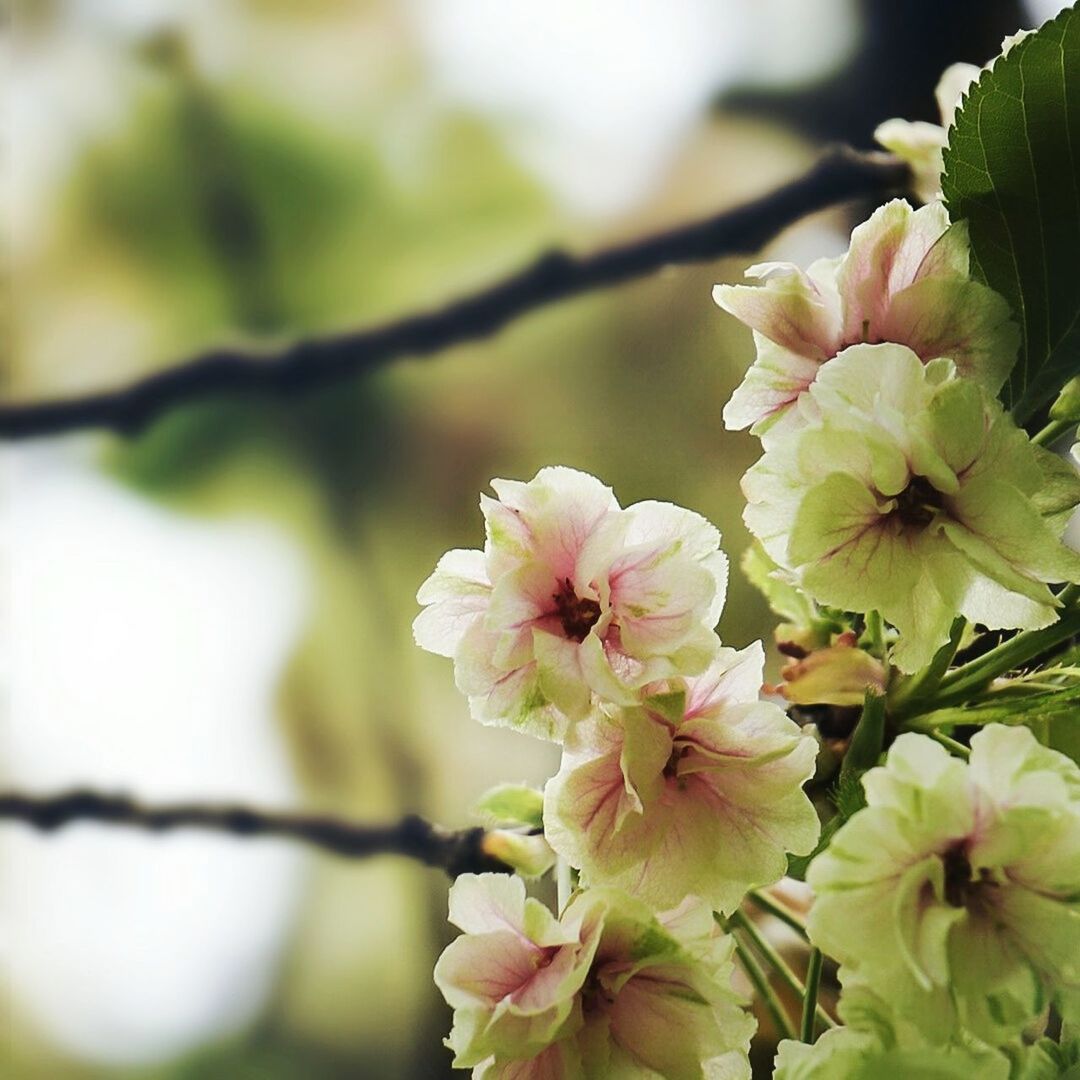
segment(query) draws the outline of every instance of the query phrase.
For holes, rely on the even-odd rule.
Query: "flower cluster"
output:
[[[923,734],[903,734],[894,742],[885,765],[863,776],[868,806],[838,831],[828,848],[812,862],[808,878],[817,896],[808,921],[811,938],[866,985],[888,999],[895,1013],[915,1023],[929,1041],[948,1042],[959,1026],[990,1045],[1002,1045],[1038,1015],[1056,989],[1080,991],[1080,768],[1064,755],[1040,745],[1028,728],[991,725],[972,738],[970,764],[960,761]]]
[[[764,285],[718,285],[713,292],[717,303],[754,330],[757,359],[723,411],[728,429],[750,428],[768,442],[807,422],[797,406],[826,363],[852,345],[890,342],[905,345],[925,363],[943,356],[952,360],[959,374],[972,377],[994,393],[1002,386],[1016,357],[1019,336],[1005,301],[990,289],[970,279],[968,241],[963,225],[950,225],[944,208],[937,202],[914,211],[903,200],[893,200],[853,231],[849,251],[841,258],[817,260],[805,272],[789,263],[768,263],[749,268],[746,275],[764,281]]]
[[[482,804],[498,830],[492,849],[524,875],[541,876],[558,859],[559,911],[528,898],[520,878],[463,876],[451,889],[451,919],[463,932],[439,960],[434,977],[453,1010],[453,1063],[486,1080],[747,1078],[753,1021],[732,986],[733,953],[768,1004],[780,1035],[795,1033],[754,958],[757,953],[797,992],[799,979],[740,910],[749,892],[800,875],[812,891],[806,923],[759,892],[751,899],[781,917],[817,950],[807,964],[802,1037],[781,1039],[774,1074],[782,1080],[924,1076],[1005,1079],[1073,1074],[1080,1064],[1080,767],[1068,756],[1080,707],[1080,668],[1075,655],[1049,660],[1080,626],[1080,556],[1062,538],[1080,497],[1076,467],[1045,448],[1080,416],[1068,389],[1033,440],[996,400],[1016,359],[1021,333],[1005,300],[970,274],[969,235],[938,200],[944,128],[891,121],[877,136],[911,159],[925,206],[890,201],[854,230],[847,254],[802,268],[775,262],[749,268],[754,284],[716,286],[715,301],[753,330],[756,359],[722,413],[728,429],[750,429],[764,452],[743,478],[744,519],[755,541],[741,565],[782,620],[775,641],[788,661],[775,688],[764,684],[764,647],[725,648],[715,631],[726,596],[727,564],[716,529],[696,513],[659,501],[623,507],[599,480],[568,468],[544,468],[529,482],[493,480],[494,498],[483,497],[484,550],[450,551],[418,592],[417,643],[454,661],[456,682],[477,719],[559,743],[562,765],[543,790],[495,789]],[[839,962],[839,1027],[814,1040],[820,956]],[[947,72],[937,93],[946,124],[977,70],[960,65]],[[957,653],[981,637],[973,659],[950,671]],[[970,747],[952,737],[971,725]]]
[[[557,917],[525,895],[519,880],[462,879],[452,893],[451,919],[465,932],[440,959],[435,978],[456,1013],[450,1041],[458,1064],[480,1077],[748,1076],[745,1048],[753,1024],[729,989],[732,940],[719,932],[712,913],[732,913],[751,888],[772,884],[785,873],[788,855],[812,852],[820,833],[819,817],[801,785],[813,774],[818,744],[772,703],[761,699],[764,653],[760,643],[738,652],[722,646],[714,630],[724,601],[727,567],[717,530],[697,514],[668,504],[645,501],[623,509],[599,480],[568,468],[545,468],[530,482],[492,481],[497,498],[482,498],[486,548],[446,554],[417,596],[424,609],[413,624],[418,644],[454,660],[456,680],[476,718],[564,744],[562,766],[544,793],[541,820],[545,841],[578,874],[580,890]]]
[[[785,263],[750,270],[766,281],[758,286],[717,286],[716,301],[753,329],[758,357],[723,412],[728,427],[749,427],[761,437],[766,454],[744,477],[745,520],[781,576],[820,605],[862,615],[878,613],[899,633],[890,658],[904,672],[922,669],[945,642],[957,615],[993,629],[1038,628],[1056,619],[1056,602],[1047,584],[1080,581],[1080,557],[1060,541],[1070,513],[1080,502],[1080,483],[1074,470],[1028,439],[994,399],[1015,360],[1019,334],[1002,297],[969,278],[967,235],[936,201],[916,210],[896,199],[854,230],[847,255],[815,263],[805,272]],[[853,657],[833,656],[853,669]]]
[[[713,1077],[737,1080],[750,1077],[747,1052],[754,1024],[731,987],[731,939],[719,932],[709,908],[693,899],[661,914],[617,890],[598,888],[578,893],[557,920],[540,902],[527,898],[520,879],[489,874],[461,876],[450,891],[450,919],[465,933],[446,949],[435,968],[435,981],[456,1013],[449,1041],[456,1067],[472,1067],[478,1080],[638,1077]]]

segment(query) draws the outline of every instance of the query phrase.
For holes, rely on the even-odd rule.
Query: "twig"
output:
[[[827,151],[807,173],[760,198],[706,219],[582,257],[554,250],[503,281],[437,310],[408,316],[381,326],[298,342],[262,353],[236,348],[217,349],[124,387],[79,397],[0,406],[0,437],[11,441],[89,428],[108,428],[124,434],[135,433],[173,407],[218,394],[254,392],[290,395],[309,390],[338,378],[370,371],[399,356],[426,356],[449,346],[488,336],[522,314],[561,299],[643,276],[670,264],[698,261],[757,250],[783,229],[811,213],[851,199],[883,196],[905,190],[909,180],[908,167],[890,155],[861,153],[840,146]]]
[[[239,837],[274,836],[300,841],[344,857],[361,858],[382,854],[397,854],[443,870],[452,878],[467,872],[512,872],[509,866],[488,854],[485,848],[486,831],[479,827],[453,831],[442,828],[412,814],[388,825],[357,824],[322,816],[268,812],[234,804],[208,805],[194,803],[145,806],[128,797],[79,789],[59,795],[38,796],[15,792],[0,792],[0,818],[21,822],[47,832],[78,821],[125,825],[154,832],[190,827],[215,831]]]

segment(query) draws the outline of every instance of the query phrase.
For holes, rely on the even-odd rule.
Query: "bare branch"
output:
[[[46,832],[77,822],[117,824],[156,832],[188,827],[215,831],[238,837],[272,836],[293,839],[351,859],[394,853],[446,871],[451,878],[467,872],[512,872],[511,867],[487,853],[485,842],[488,835],[482,827],[450,831],[411,814],[390,825],[357,824],[323,816],[267,812],[236,804],[208,805],[194,803],[145,806],[128,797],[79,789],[59,795],[39,796],[16,792],[0,792],[0,819],[19,821]]]
[[[520,315],[564,298],[628,281],[672,264],[706,260],[757,250],[782,230],[810,213],[856,198],[879,198],[905,190],[909,182],[908,168],[891,155],[860,153],[840,147],[829,150],[807,173],[757,200],[697,222],[582,257],[554,250],[503,281],[434,311],[415,314],[372,328],[298,341],[276,351],[256,352],[231,348],[220,348],[119,389],[50,401],[0,406],[0,438],[11,440],[59,434],[87,428],[106,428],[132,435],[173,407],[215,395],[253,392],[291,395],[318,387],[334,379],[370,371],[399,356],[426,356],[450,346],[490,335]]]

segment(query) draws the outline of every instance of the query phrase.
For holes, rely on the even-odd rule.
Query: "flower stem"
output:
[[[782,982],[798,996],[805,1001],[807,990],[790,967],[763,935],[757,925],[740,910],[735,910],[729,921],[743,930],[752,941],[756,949],[776,973]],[[835,1026],[834,1022],[821,1006],[815,1004],[815,1014],[829,1027]]]
[[[967,620],[959,616],[953,621],[948,642],[933,656],[930,664],[920,672],[901,682],[897,689],[889,693],[889,711],[894,716],[902,716],[914,701],[916,709],[920,697],[932,694],[939,687],[955,656],[967,626]]]
[[[940,731],[935,729],[930,731],[926,732],[930,737],[943,746],[953,755],[964,759],[968,759],[971,753],[970,748]]]
[[[800,1032],[800,1040],[805,1043],[813,1044],[815,1036],[817,1001],[823,962],[823,956],[820,949],[813,947],[810,952],[808,964]]]
[[[792,1040],[795,1036],[795,1030],[779,998],[752,952],[736,933],[731,934],[740,963],[749,978],[770,1016],[780,1036]]]
[[[1031,441],[1036,444],[1046,446],[1050,445],[1066,432],[1076,426],[1076,420],[1052,420],[1036,434],[1032,436]]]
[[[881,659],[885,659],[884,627],[882,618],[877,609],[866,613],[866,636],[874,655]]]
[[[938,693],[926,705],[925,711],[963,702],[986,687],[994,678],[1036,658],[1080,632],[1080,609],[1075,606],[1080,594],[1080,586],[1068,585],[1058,597],[1065,609],[1056,623],[1042,629],[1022,632],[978,658],[952,671],[941,680]]]
[[[754,905],[783,922],[803,938],[807,940],[807,930],[805,922],[798,914],[782,903],[761,890],[751,890],[746,896]]]

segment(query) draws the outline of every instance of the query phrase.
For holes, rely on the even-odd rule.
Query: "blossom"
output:
[[[527,899],[519,879],[487,874],[461,876],[450,890],[451,920],[466,932],[447,948],[435,967],[435,981],[455,1012],[448,1044],[455,1052],[455,1067],[473,1067],[476,1080],[596,1080],[617,1076],[632,1080],[715,1078],[742,1080],[750,1075],[746,1054],[754,1023],[731,988],[733,942],[719,931],[708,908],[693,898],[659,917],[639,902],[608,888],[577,893],[558,921],[536,900]]]
[[[943,151],[948,142],[948,135],[962,98],[985,70],[993,66],[993,60],[982,68],[966,63],[955,63],[946,68],[935,89],[935,97],[941,119],[940,124],[894,118],[885,121],[876,128],[874,136],[878,143],[908,163],[912,170],[915,194],[925,203],[942,199],[941,176],[944,170]],[[1032,31],[1022,31],[1003,39],[1001,56],[1006,54]]]
[[[955,1040],[958,1027],[995,1046],[1005,1042],[1043,1009],[1049,989],[1080,987],[1080,769],[1068,757],[1040,745],[1028,728],[990,725],[973,737],[969,764],[956,759],[924,734],[904,733],[892,745],[885,766],[870,770],[863,778],[868,806],[854,815],[810,866],[807,880],[817,895],[807,923],[812,941],[847,967],[847,973],[888,999],[897,1014],[915,1023],[931,1042]]]
[[[745,521],[767,552],[813,599],[849,612],[878,611],[901,633],[891,656],[904,672],[923,667],[946,640],[956,614],[992,628],[1039,628],[1055,620],[1057,603],[1045,583],[1080,580],[1080,557],[1059,542],[1070,512],[1080,500],[1080,484],[1074,468],[1030,441],[976,383],[956,377],[951,362],[942,359],[925,365],[903,345],[854,345],[826,366],[799,407],[808,424],[767,451],[744,477]]]
[[[566,468],[543,468],[531,482],[493,480],[498,499],[481,498],[487,536],[484,551],[449,551],[417,594],[425,609],[414,622],[414,637],[423,648],[454,659],[458,687],[469,696],[474,716],[483,722],[513,726],[541,737],[560,740],[568,722],[587,714],[594,694],[613,703],[634,703],[639,687],[657,679],[703,671],[719,647],[714,628],[725,597],[727,561],[719,549],[720,533],[699,515],[667,503],[645,501],[621,510],[610,489],[589,475]]]
[[[716,285],[713,296],[718,304],[753,329],[757,356],[745,379],[723,410],[728,429],[748,428],[764,438],[787,431],[801,419],[792,406],[816,379],[823,364],[853,344],[891,342],[907,345],[924,362],[943,357],[951,358],[960,374],[975,378],[994,393],[1002,386],[1015,360],[1020,336],[1006,301],[991,289],[969,278],[969,249],[965,223],[950,225],[944,207],[935,203],[913,211],[905,201],[895,200],[882,207],[853,231],[849,251],[841,258],[816,260],[805,272],[790,263],[768,263],[750,267],[746,275],[764,281],[762,285]]]
[[[560,772],[545,788],[544,832],[553,848],[582,870],[584,881],[605,883],[626,890],[662,910],[692,892],[725,913],[734,910],[749,888],[772,883],[785,874],[787,852],[809,854],[818,838],[820,820],[800,785],[813,774],[817,747],[778,706],[758,700],[765,654],[758,643],[738,653],[726,648],[704,675],[650,686],[641,706],[611,712],[599,707],[569,735]]]

